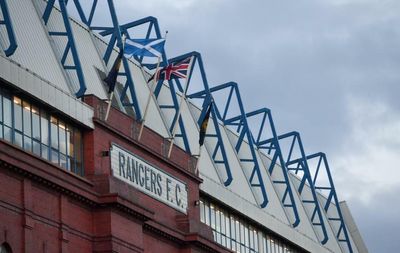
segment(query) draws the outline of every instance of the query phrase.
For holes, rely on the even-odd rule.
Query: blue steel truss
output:
[[[223,109],[222,115],[216,105],[216,116],[227,126],[237,127],[237,131],[239,136],[234,146],[239,158],[243,170],[251,169],[249,171],[245,171],[245,174],[253,191],[260,191],[262,200],[260,202],[257,198],[258,203],[262,208],[266,207],[268,203],[268,199],[264,182],[262,178],[261,170],[259,164],[256,153],[256,146],[253,140],[252,135],[247,122],[247,118],[244,109],[237,84],[233,82],[229,82],[209,89],[210,94],[223,90],[229,90],[227,101]],[[229,109],[233,104],[232,99],[234,95],[241,114],[237,117],[231,118],[227,118]],[[250,156],[244,155],[244,152],[240,152],[242,147],[244,147],[243,142],[247,143],[249,147]],[[207,94],[206,90],[195,94],[198,96]]]
[[[209,133],[204,137],[214,140],[208,143],[216,143],[212,146],[207,143],[206,147],[212,148],[211,155],[212,160],[215,165],[223,165],[226,174],[226,178],[222,179],[225,186],[229,186],[233,179],[231,171],[229,164],[228,159],[220,129],[218,119],[219,119],[217,111],[214,103],[210,112],[215,131],[215,133]],[[201,54],[197,52],[193,52],[179,57],[182,59],[189,56],[194,56],[198,64],[201,76],[203,82],[204,90],[196,93],[188,94],[187,97],[191,99],[203,99],[202,110],[199,117],[197,122],[200,129],[202,120],[207,112],[207,108],[213,99],[212,95],[211,95],[208,83],[201,56]],[[188,79],[191,79],[191,72]]]
[[[7,33],[9,42],[9,46],[8,47],[4,49],[4,52],[7,57],[11,56],[15,51],[16,50],[18,45],[17,44],[16,37],[14,32],[13,27],[9,13],[7,4],[6,0],[0,0],[0,8],[2,13],[3,19],[4,20],[0,20],[0,26],[3,25],[5,26]]]
[[[178,62],[189,57],[193,57],[192,63],[186,84],[187,87],[183,87],[179,79],[168,80],[168,88],[164,86],[164,80],[160,80],[158,81],[154,90],[154,94],[157,100],[158,100],[160,94],[162,89],[166,89],[169,94],[171,98],[171,102],[162,104],[159,104],[159,108],[160,108],[162,112],[173,111],[173,118],[171,123],[168,127],[171,134],[176,123],[178,125],[181,132],[175,135],[176,138],[182,138],[186,152],[191,153],[189,143],[184,124],[182,117],[178,115],[179,109],[179,97],[177,94],[178,90],[182,96],[186,96],[188,94],[184,94],[188,89],[192,75],[194,67],[196,66],[196,62],[199,62],[200,54],[196,52],[192,52],[185,54],[172,58],[167,61],[164,61],[166,66],[167,63],[172,64],[170,63]],[[202,69],[203,65],[199,63],[200,68]],[[204,81],[203,82],[204,85],[208,85]]]
[[[76,6],[81,19],[91,30],[100,31],[99,34],[105,37],[110,36],[107,48],[104,54],[103,58],[106,63],[108,63],[115,44],[121,48],[122,44],[122,34],[126,34],[127,38],[131,38],[131,29],[143,25],[147,25],[146,38],[149,39],[154,30],[155,38],[162,38],[157,19],[153,17],[148,17],[122,25],[119,25],[112,0],[108,0],[109,11],[110,11],[113,23],[113,27],[106,27],[92,26],[92,23],[98,1],[94,0],[88,17],[85,14],[78,0],[74,0]],[[174,81],[169,81],[170,93],[172,100],[172,104],[164,105],[159,105],[161,111],[171,109],[175,110],[175,115],[170,127],[169,128],[170,133],[172,133],[174,124],[178,121],[180,131],[181,132],[174,137],[182,138],[186,151],[191,153],[189,143],[182,119],[180,116],[178,120],[179,103],[177,96],[177,89],[182,92],[183,92],[182,86],[178,80],[175,88]],[[128,60],[124,57],[123,59],[124,71],[118,74],[127,78],[120,99],[124,106],[133,106],[135,111],[137,120],[141,121],[142,117],[135,90],[133,78],[129,68]],[[144,57],[135,57],[135,59],[143,65],[150,69],[155,67],[155,64],[142,64],[143,58]],[[163,86],[162,80],[156,84],[155,95],[158,98],[159,93]],[[168,61],[165,52],[162,52],[161,66],[167,65]],[[123,103],[127,101],[126,96],[129,90],[132,99],[131,103]],[[181,56],[170,60],[172,62],[181,59]]]
[[[310,213],[307,207],[305,209],[315,229],[319,229],[322,233],[320,240],[321,244],[325,244],[329,240],[327,233],[326,227],[323,219],[323,215],[319,204],[317,194],[315,188],[308,165],[307,160],[302,142],[300,136],[299,132],[291,132],[278,136],[278,140],[282,140],[284,139],[291,140],[291,144],[287,154],[283,154],[286,159],[285,164],[288,171],[293,171],[296,175],[300,177],[300,183],[298,187],[298,192],[302,198],[302,202],[306,205],[312,205],[312,212]],[[310,188],[311,194],[311,198],[306,198],[303,192],[306,182]],[[299,157],[295,157],[296,150]]]
[[[238,155],[243,168],[252,168],[247,174],[249,183],[252,188],[261,192],[262,200],[259,204],[262,208],[267,206],[268,199],[265,187],[256,153],[256,148],[266,150],[269,154],[273,153],[271,164],[267,171],[272,175],[276,163],[280,163],[283,170],[283,178],[272,183],[287,185],[281,199],[284,207],[292,209],[295,219],[292,225],[296,227],[300,221],[290,185],[287,171],[294,171],[298,176],[302,172],[298,192],[302,196],[304,186],[307,182],[312,192],[312,199],[302,199],[302,203],[314,205],[313,212],[309,215],[313,226],[321,228],[322,234],[321,243],[325,244],[328,240],[327,233],[315,189],[331,190],[323,209],[327,212],[333,197],[339,217],[328,218],[332,221],[340,222],[337,237],[340,242],[346,242],[351,253],[352,251],[347,231],[343,219],[325,155],[320,153],[306,157],[299,133],[293,132],[277,136],[270,111],[266,108],[245,114],[237,84],[232,81],[209,89],[200,53],[194,52],[186,54],[168,60],[164,51],[162,57],[161,66],[182,60],[190,56],[194,57],[193,65],[189,74],[187,85],[189,85],[194,67],[197,61],[203,81],[204,90],[186,96],[190,99],[203,99],[203,108],[198,120],[199,125],[206,114],[206,109],[213,98],[212,93],[222,90],[229,89],[229,95],[222,114],[216,105],[212,106],[211,114],[216,132],[205,136],[209,138],[215,138],[215,145],[212,152],[212,159],[215,164],[225,164],[227,177],[224,183],[227,187],[233,180],[218,122],[220,119],[225,126],[235,127],[239,135],[234,147]],[[82,21],[93,31],[98,31],[101,36],[110,36],[107,48],[104,54],[103,59],[107,65],[116,44],[121,49],[123,44],[122,33],[131,38],[130,29],[142,25],[148,25],[146,38],[150,38],[153,30],[157,39],[162,37],[156,17],[148,17],[122,25],[118,21],[112,0],[107,0],[108,5],[112,20],[113,26],[109,27],[91,26],[97,5],[98,0],[93,0],[88,17],[84,12],[79,0],[73,0]],[[86,90],[83,74],[70,23],[66,7],[68,0],[58,0],[64,24],[65,31],[49,31],[49,36],[63,36],[67,38],[67,43],[65,47],[61,62],[65,70],[75,71],[79,81],[80,88],[76,93],[77,98],[83,96]],[[169,80],[169,89],[173,104],[159,105],[161,110],[176,110],[170,127],[170,133],[177,120],[180,128],[180,133],[175,137],[182,138],[186,151],[190,152],[189,144],[182,118],[177,115],[179,108],[177,92],[183,92],[184,88],[179,80]],[[120,100],[125,102],[128,90],[131,96],[131,103],[125,103],[124,106],[132,106],[135,111],[137,120],[142,120],[141,112],[135,92],[133,77],[129,69],[128,59],[123,58],[124,71],[118,74],[127,78]],[[5,20],[0,21],[0,25],[5,25],[9,36],[10,46],[5,51],[7,56],[11,55],[15,50],[17,46],[6,4],[6,0],[0,0],[0,6]],[[330,186],[315,186],[320,166],[322,161],[328,173]],[[251,132],[246,119],[260,114],[264,116],[256,137]],[[237,100],[241,115],[231,118],[227,118],[227,114],[230,107],[233,95]],[[278,141],[292,137],[292,143],[285,161]],[[316,174],[312,180],[307,160],[320,158]],[[43,15],[46,26],[56,0],[49,0]],[[260,134],[264,131],[267,118],[272,132],[272,139],[262,139]],[[243,142],[249,144],[250,156],[246,157],[240,152]],[[296,142],[302,156],[297,159],[291,158]],[[157,99],[164,85],[161,80],[156,86],[154,93]],[[66,59],[71,52],[74,65],[65,65]],[[143,57],[136,57],[137,62],[142,63]],[[142,64],[150,68],[155,66]]]
[[[93,0],[88,16],[86,15],[81,5],[79,0],[74,0],[75,5],[82,22],[88,26],[90,30],[99,32],[100,35],[104,37],[110,36],[107,44],[107,48],[103,56],[103,60],[107,64],[109,61],[115,45],[121,49],[123,44],[122,34],[126,35],[127,38],[131,38],[132,34],[131,32],[133,28],[144,25],[148,25],[147,30],[146,38],[150,38],[152,31],[154,31],[156,38],[161,38],[161,35],[157,19],[151,16],[135,21],[120,25],[116,14],[114,5],[112,0],[107,0],[108,5],[113,25],[112,27],[98,26],[92,26],[93,18],[95,14],[98,2],[98,0]],[[119,76],[124,76],[126,80],[124,87],[120,96],[120,100],[124,106],[132,106],[135,112],[137,121],[142,121],[142,115],[135,89],[133,77],[129,69],[129,60],[124,57],[122,59],[124,70],[118,73]],[[162,65],[167,62],[165,53],[162,54]],[[128,103],[127,95],[128,91],[131,97],[131,101]],[[142,62],[143,58],[134,57],[140,62]]]
[[[58,0],[60,9],[62,15],[65,31],[50,31],[48,32],[50,36],[54,36],[65,37],[67,40],[61,59],[61,63],[65,71],[70,72],[75,72],[79,82],[79,90],[75,94],[78,98],[84,95],[86,90],[86,86],[82,69],[78,53],[74,39],[70,22],[67,10],[66,5],[68,1],[64,0]],[[44,21],[45,25],[47,25],[51,14],[54,8],[55,0],[49,0],[46,7],[42,17]],[[72,60],[72,64],[68,65],[66,64],[67,58],[69,54],[71,54]]]
[[[283,192],[277,191],[283,207],[293,215],[293,221],[292,223],[293,227],[297,227],[300,223],[300,219],[296,205],[290,181],[279,143],[271,112],[268,108],[264,108],[245,114],[248,119],[262,116],[259,128],[256,134],[252,133],[254,143],[255,143],[258,149],[266,151],[272,158],[268,170],[269,174],[271,175],[272,183],[280,188],[284,188]],[[230,120],[236,120],[238,121],[242,118],[239,116]],[[242,124],[238,125],[242,127]],[[276,171],[277,168],[280,171]],[[275,165],[279,164],[279,166]]]
[[[325,154],[320,152],[312,155],[307,156],[307,161],[317,160],[314,177],[313,178],[313,184],[315,185],[315,189],[323,191],[327,193],[327,198],[324,203],[321,203],[328,217],[328,220],[332,223],[336,223],[331,227],[337,231],[335,231],[338,242],[343,246],[344,243],[347,248],[349,253],[353,253],[352,248],[347,229],[346,228],[341,210],[332,177],[327,159]],[[328,179],[327,183],[320,182],[319,177],[321,170],[324,170]]]

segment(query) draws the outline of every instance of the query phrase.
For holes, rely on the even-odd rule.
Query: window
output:
[[[233,214],[216,204],[201,198],[200,203],[200,221],[211,227],[215,242],[235,252],[246,253],[273,253],[296,252],[292,247],[288,245],[282,240],[259,229],[255,226],[241,217]]]
[[[6,243],[2,243],[4,244],[0,245],[0,253],[12,253],[11,247]]]
[[[3,88],[0,88],[0,138],[12,143],[29,152],[48,160],[56,165],[80,175],[84,175],[82,158],[83,154],[82,133],[74,126],[60,119],[57,115],[53,115],[44,109],[32,103],[28,100],[12,94],[11,92]]]

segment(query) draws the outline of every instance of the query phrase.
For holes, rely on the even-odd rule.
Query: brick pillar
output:
[[[23,179],[23,219],[22,223],[23,229],[24,251],[26,253],[35,253],[32,251],[33,245],[33,240],[32,236],[33,236],[34,221],[32,218],[32,188],[31,181],[27,179]]]
[[[68,253],[68,248],[69,238],[68,240],[69,229],[67,225],[65,224],[67,212],[68,198],[65,196],[61,194],[59,198],[60,200],[59,209],[60,207],[60,226],[59,230],[60,248],[60,252],[63,253]]]

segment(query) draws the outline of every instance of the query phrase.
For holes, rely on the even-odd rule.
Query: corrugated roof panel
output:
[[[80,61],[84,75],[85,81],[87,87],[86,94],[93,94],[102,99],[106,98],[107,96],[102,84],[102,81],[99,77],[97,69],[101,71],[105,72],[103,61],[94,43],[94,39],[90,31],[78,24],[77,22],[71,21],[71,24],[75,38],[76,44],[77,49],[80,57]]]
[[[41,17],[39,17],[31,0],[19,0],[17,1],[8,1],[9,10],[13,23],[14,31],[17,37],[18,47],[14,54],[10,58],[14,60],[55,85],[65,91],[69,92],[69,89],[59,63],[51,47],[47,32],[43,29]]]
[[[295,229],[303,234],[305,234],[311,238],[316,241],[318,241],[318,240],[310,222],[305,211],[299,195],[289,176],[289,181],[291,188],[293,192],[294,201],[297,208],[298,214],[300,218],[300,222],[299,224]],[[280,169],[279,165],[275,165],[274,172],[271,176],[271,180],[276,180],[280,178],[282,178],[283,177],[278,175],[283,173],[281,169]],[[271,162],[271,158],[267,155],[263,153],[261,153],[261,158],[266,166],[265,167],[269,166]],[[284,191],[284,189],[275,188],[276,191]],[[294,216],[291,216],[291,221],[292,220],[294,220]],[[290,212],[288,215],[290,216]]]
[[[324,212],[322,207],[320,206],[322,214],[323,222],[324,222],[328,237],[328,241],[324,246],[328,248],[334,252],[341,252],[341,251],[340,247],[336,239],[336,235],[333,232],[326,216],[325,212]],[[312,195],[311,190],[308,184],[305,184],[302,191],[302,200],[308,200],[312,199]],[[314,210],[314,205],[312,204],[305,203],[303,204],[304,208],[309,211],[307,211],[309,218],[311,218],[311,216]],[[297,190],[300,183],[300,179],[295,175],[291,173],[290,172],[290,177],[296,188]],[[314,230],[317,235],[320,239],[323,238],[322,230],[321,229],[314,226]]]

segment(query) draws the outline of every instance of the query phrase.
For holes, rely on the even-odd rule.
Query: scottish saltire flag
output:
[[[208,124],[208,123],[210,116],[211,111],[212,109],[213,103],[211,100],[211,103],[210,103],[207,111],[200,125],[199,138],[199,142],[200,148],[204,143],[204,141]]]
[[[120,49],[120,51],[112,67],[107,76],[104,80],[106,83],[109,89],[108,92],[109,94],[114,91],[119,70],[122,61],[123,53],[124,51]]]
[[[125,57],[129,58],[133,56],[134,55],[138,56],[157,57],[161,57],[164,50],[165,39],[126,39],[124,49],[124,53]]]
[[[164,67],[157,71],[156,76],[156,81],[161,80],[169,80],[181,78],[187,78],[188,72],[190,68],[191,61],[191,57],[189,57],[181,61],[172,63],[165,67]],[[154,76],[150,79],[150,80],[154,78]]]

